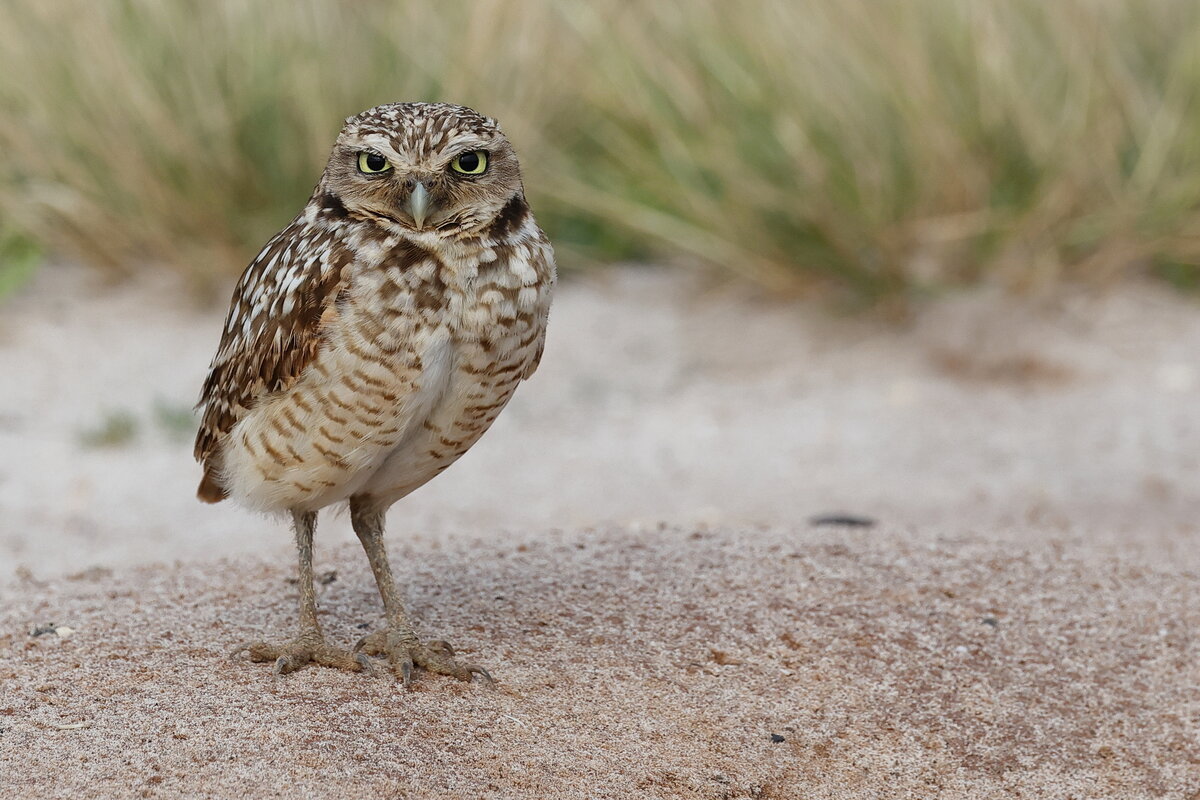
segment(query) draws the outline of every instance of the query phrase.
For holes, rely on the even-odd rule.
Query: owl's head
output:
[[[482,229],[496,218],[512,198],[522,192],[519,168],[513,148],[494,121],[466,107],[439,103],[400,103],[378,106],[346,120],[317,189],[317,197],[338,211],[409,229],[453,237]]]

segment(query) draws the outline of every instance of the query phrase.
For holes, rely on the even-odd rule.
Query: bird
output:
[[[448,642],[419,638],[396,585],[384,542],[384,518],[389,507],[445,470],[480,438],[541,360],[556,272],[553,247],[531,213],[514,149],[495,120],[462,105],[405,101],[381,105],[346,119],[311,196],[300,213],[262,248],[236,284],[225,323],[196,407],[201,419],[193,453],[204,469],[197,496],[209,504],[228,499],[247,508],[291,519],[299,561],[299,635],[281,642],[242,642],[231,654],[273,664],[276,677],[311,664],[353,671],[372,670],[381,657],[407,688],[417,668],[467,681],[493,678],[485,668],[459,660]],[[317,616],[311,549],[319,510],[347,503],[353,528],[365,552],[384,607],[386,624],[347,650],[327,642]]]

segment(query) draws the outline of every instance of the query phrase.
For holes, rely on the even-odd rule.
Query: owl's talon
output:
[[[256,662],[273,662],[272,673],[275,678],[297,671],[310,663],[322,666],[356,672],[371,669],[372,665],[367,661],[366,657],[327,645],[319,631],[306,631],[286,644],[278,645],[257,641],[245,642],[229,653],[231,658],[247,651],[250,660]]]
[[[474,664],[460,664],[455,658],[453,646],[443,640],[435,640],[422,644],[411,631],[402,630],[378,631],[362,638],[354,649],[385,657],[390,663],[394,672],[406,688],[411,687],[414,669],[418,667],[433,673],[447,675],[469,683],[475,675],[480,675],[490,684],[495,684],[495,680],[487,670]]]
[[[413,665],[411,658],[405,658],[399,665],[403,685],[406,689],[411,686]]]
[[[383,632],[377,632],[361,637],[351,650],[356,653],[364,652],[368,655],[381,655],[386,654],[387,650],[386,643],[386,634]]]
[[[465,665],[464,669],[473,675],[478,675],[484,678],[489,684],[494,685],[496,682],[490,673],[485,668],[474,665]]]
[[[227,658],[234,660],[241,654],[249,649],[254,643],[253,641],[246,641],[241,643],[227,652]]]

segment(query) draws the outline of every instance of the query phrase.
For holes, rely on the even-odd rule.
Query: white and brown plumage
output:
[[[245,644],[254,660],[275,660],[277,673],[290,671],[310,662],[358,670],[366,659],[326,645],[317,622],[310,547],[318,509],[345,501],[376,578],[388,618],[387,629],[364,639],[356,649],[388,657],[407,684],[413,664],[468,680],[481,669],[456,662],[448,644],[418,641],[395,589],[381,536],[386,508],[444,470],[477,441],[540,361],[555,271],[552,249],[526,204],[515,152],[494,121],[462,106],[404,102],[376,107],[347,120],[311,199],[292,223],[270,240],[240,279],[199,404],[203,417],[194,453],[205,469],[198,496],[212,503],[228,497],[254,509],[293,514],[300,557],[301,635],[285,645]]]

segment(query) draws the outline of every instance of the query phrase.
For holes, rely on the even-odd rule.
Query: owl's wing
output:
[[[222,438],[246,412],[268,394],[283,391],[294,383],[316,356],[324,341],[322,320],[343,287],[343,269],[352,259],[352,253],[328,230],[315,229],[301,216],[271,240],[244,272],[234,292],[218,350],[210,366],[197,407],[203,415],[194,450],[195,458],[205,465],[205,476],[199,491],[201,498],[214,503],[226,496],[214,474],[213,457],[217,454]]]
[[[537,309],[539,335],[534,356],[526,366],[521,376],[523,380],[528,380],[536,371],[542,358],[544,350],[551,295],[557,280],[557,272],[553,250],[546,235],[538,227],[536,245],[532,250],[530,265],[543,285]]]
[[[531,378],[536,371],[540,363],[544,351],[545,337],[545,333],[543,332],[537,344],[537,348],[533,357],[526,366],[521,376],[522,380],[527,380]]]

